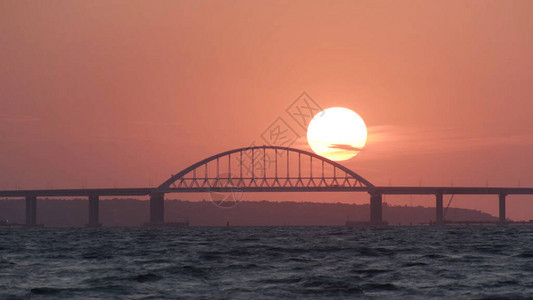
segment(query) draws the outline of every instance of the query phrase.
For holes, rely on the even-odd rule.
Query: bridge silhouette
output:
[[[37,197],[88,197],[88,227],[99,227],[99,198],[105,196],[150,196],[150,218],[147,226],[165,226],[170,224],[164,222],[164,198],[167,193],[203,193],[214,192],[218,193],[253,192],[367,192],[370,196],[370,218],[366,224],[373,225],[385,225],[382,214],[382,195],[392,195],[423,194],[435,196],[436,218],[435,225],[444,225],[443,204],[443,196],[461,194],[479,195],[484,194],[498,195],[499,203],[499,224],[506,224],[506,196],[512,194],[533,194],[533,188],[461,187],[440,187],[376,186],[355,172],[336,162],[310,152],[293,148],[274,146],[259,146],[235,149],[217,154],[200,161],[175,174],[156,188],[49,189],[45,190],[10,190],[0,191],[0,197],[7,198],[25,197],[26,211],[26,226],[37,226]]]

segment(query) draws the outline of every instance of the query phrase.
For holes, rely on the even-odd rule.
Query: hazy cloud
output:
[[[380,156],[385,155],[391,156],[457,152],[469,151],[473,151],[498,147],[507,147],[533,145],[533,134],[527,134],[503,136],[475,137],[466,135],[460,131],[452,129],[440,128],[442,129],[419,129],[403,127],[383,126],[376,126],[369,128],[369,132],[367,145],[364,150],[369,155],[376,154]]]
[[[349,151],[355,151],[357,152],[362,150],[359,148],[357,148],[347,144],[329,144],[328,147],[334,149],[344,150]]]

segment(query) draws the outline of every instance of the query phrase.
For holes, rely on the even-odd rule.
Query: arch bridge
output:
[[[436,224],[441,226],[445,223],[443,211],[443,195],[468,194],[493,194],[499,196],[499,223],[506,224],[505,207],[506,196],[510,194],[533,194],[533,188],[459,187],[383,187],[375,186],[360,175],[340,164],[310,152],[293,148],[273,146],[258,146],[231,150],[217,154],[195,163],[172,176],[156,188],[73,189],[25,190],[16,190],[0,191],[0,197],[24,197],[26,201],[26,226],[36,226],[37,204],[36,197],[70,197],[83,196],[89,198],[89,221],[87,225],[92,227],[99,226],[99,196],[133,196],[150,195],[150,218],[148,226],[164,226],[164,195],[170,193],[210,193],[231,192],[235,193],[252,192],[366,192],[370,194],[370,225],[384,225],[382,218],[382,194],[428,194],[435,195]]]
[[[375,186],[355,172],[336,162],[310,152],[293,148],[274,146],[254,146],[256,147],[239,148],[214,155],[198,162],[173,175],[152,192],[150,198],[151,203],[150,224],[164,224],[164,194],[169,193],[214,192],[318,192],[350,191],[369,192],[374,190]],[[379,219],[378,215],[381,215],[381,195],[373,200],[376,204],[372,214]]]

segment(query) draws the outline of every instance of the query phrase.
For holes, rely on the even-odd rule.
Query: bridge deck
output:
[[[35,190],[8,190],[0,191],[0,197],[24,197],[28,196],[49,197],[65,197],[88,196],[94,195],[99,196],[139,196],[148,195],[155,189],[151,188],[96,188],[94,189],[57,189]]]
[[[376,191],[385,194],[407,195],[410,194],[439,194],[437,193],[446,194],[469,194],[473,195],[478,194],[525,194],[533,194],[533,188],[524,188],[502,187],[408,187],[401,186],[397,187],[376,187]]]
[[[533,188],[486,187],[409,187],[405,186],[389,187],[337,187],[333,186],[329,187],[259,187],[246,187],[240,188],[236,187],[186,188],[171,188],[160,190],[153,188],[105,188],[83,189],[57,189],[35,190],[8,190],[0,191],[0,197],[24,197],[28,196],[45,197],[55,197],[98,196],[146,196],[153,192],[166,193],[195,193],[218,192],[232,192],[236,191],[241,192],[367,192],[372,193],[404,195],[415,194],[423,195],[446,194],[467,194],[471,195],[494,194],[492,195],[504,194],[508,195],[515,194],[533,194]]]

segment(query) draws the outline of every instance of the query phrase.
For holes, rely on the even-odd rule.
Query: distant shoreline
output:
[[[281,202],[261,201],[242,201],[233,206],[223,208],[210,201],[165,200],[165,222],[187,222],[190,227],[203,226],[224,227],[228,225],[235,226],[345,226],[347,222],[365,222],[369,220],[369,204],[326,203],[285,201]],[[47,227],[84,227],[88,220],[88,202],[84,199],[63,200],[59,199],[38,199],[37,224],[42,224]],[[134,199],[101,199],[100,204],[100,223],[105,227],[139,227],[149,220],[149,201]],[[435,208],[418,206],[414,207],[404,206],[391,206],[384,203],[383,210],[384,220],[390,225],[422,225],[435,222]],[[449,208],[444,218],[449,221],[488,222],[497,222],[498,218],[482,211],[458,208]],[[24,200],[0,200],[0,220],[8,220],[13,223],[25,224],[25,213]]]

